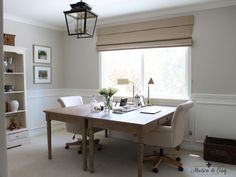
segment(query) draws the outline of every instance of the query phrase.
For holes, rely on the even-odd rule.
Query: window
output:
[[[141,49],[124,50],[110,51],[104,51],[100,52],[101,66],[101,87],[115,87],[119,90],[115,96],[125,96],[132,97],[132,84],[128,85],[117,85],[117,79],[128,79],[134,82],[135,90],[135,94],[137,93],[142,95],[147,96],[147,92],[148,82],[151,77],[154,81],[154,85],[150,85],[150,98],[162,98],[185,99],[189,97],[190,84],[189,83],[190,67],[189,65],[190,57],[189,53],[190,49],[189,47],[172,47],[168,48],[163,48]]]

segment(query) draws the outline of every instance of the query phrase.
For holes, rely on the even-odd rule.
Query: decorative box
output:
[[[11,34],[8,34],[4,33],[4,45],[8,45],[15,46],[15,35]]]
[[[214,161],[219,162],[227,163],[236,165],[236,140],[219,138],[211,137],[206,136],[204,143],[204,160]]]

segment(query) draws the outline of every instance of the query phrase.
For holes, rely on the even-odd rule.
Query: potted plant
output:
[[[105,99],[104,107],[105,105],[105,110],[109,110],[112,109],[112,104],[111,99],[114,94],[118,91],[116,88],[112,88],[110,87],[108,88],[102,88],[98,90],[98,93],[104,97]]]

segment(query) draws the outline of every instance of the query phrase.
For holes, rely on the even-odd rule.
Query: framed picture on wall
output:
[[[140,96],[140,101],[139,99],[140,103],[141,107],[147,106],[146,105],[145,101],[144,96]]]
[[[51,47],[37,45],[33,45],[33,61],[36,63],[46,64],[50,64],[51,62]]]
[[[34,66],[34,83],[37,84],[48,84],[52,82],[52,71],[51,66]]]

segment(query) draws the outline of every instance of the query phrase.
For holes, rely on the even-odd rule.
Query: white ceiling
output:
[[[178,12],[177,9],[190,9],[194,7],[198,7],[198,9],[204,8],[211,8],[236,4],[236,0],[83,0],[92,7],[92,11],[99,16],[98,22],[105,21],[108,19],[121,17],[122,16],[128,15],[128,17],[136,14],[136,16],[142,14],[144,15],[151,12],[154,13],[158,13],[159,11],[159,16],[167,11],[173,11]],[[65,23],[63,11],[70,10],[70,5],[79,1],[80,0],[38,0],[40,1],[32,0],[4,0],[4,18],[13,19],[22,19],[42,24],[56,28],[61,29],[65,28]]]

